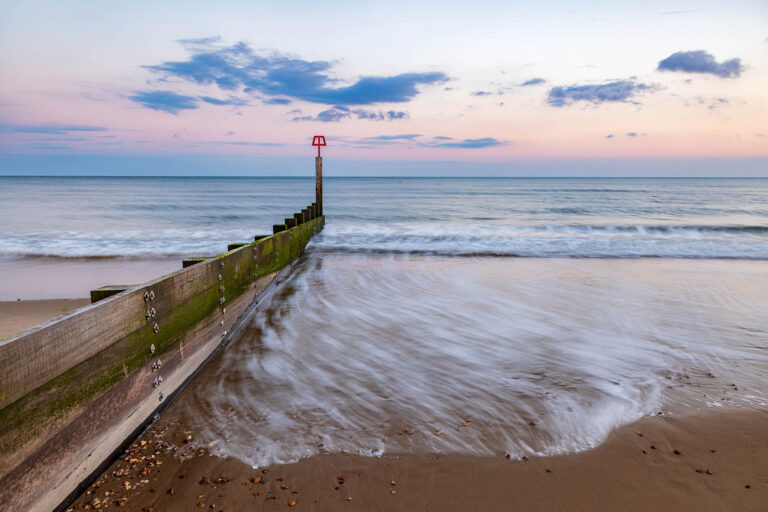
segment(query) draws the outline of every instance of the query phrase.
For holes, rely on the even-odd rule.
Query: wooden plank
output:
[[[60,502],[130,434],[132,425],[140,425],[157,407],[159,390],[174,390],[201,362],[205,353],[220,343],[225,331],[231,327],[253,298],[277,272],[298,257],[313,234],[322,227],[324,218],[313,221],[262,239],[120,293],[24,333],[0,345],[0,388],[3,401],[0,407],[0,503],[11,504],[18,510],[50,509]],[[152,362],[162,357],[164,377],[169,376],[168,386],[153,387]]]
[[[315,175],[316,179],[316,201],[318,208],[318,216],[323,216],[323,195],[322,172],[322,157],[315,157],[315,165],[316,171]]]
[[[117,294],[129,289],[138,286],[134,284],[135,285],[109,285],[101,287],[95,290],[90,290],[90,295],[91,303],[94,303]]]

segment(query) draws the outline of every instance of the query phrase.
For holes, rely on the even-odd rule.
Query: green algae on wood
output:
[[[143,286],[158,293],[156,317],[88,358],[82,361],[0,409],[0,461],[13,463],[14,454],[23,453],[26,445],[39,437],[50,437],[99,398],[110,392],[123,380],[146,367],[152,361],[178,347],[186,334],[202,323],[207,322],[225,305],[240,297],[260,278],[276,272],[299,256],[312,235],[322,226],[323,219],[319,218],[275,235],[263,236],[253,243],[241,244],[219,256],[199,259],[195,267],[195,278],[172,288],[164,285],[172,280],[183,280],[178,273],[151,282]],[[25,343],[22,335],[8,343]],[[56,329],[55,322],[43,328]],[[110,300],[122,300],[118,297]]]

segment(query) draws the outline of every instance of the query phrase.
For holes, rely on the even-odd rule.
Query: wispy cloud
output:
[[[448,78],[445,74],[438,72],[406,73],[390,76],[364,76],[348,86],[337,86],[338,81],[329,75],[332,64],[326,61],[308,61],[275,53],[264,55],[257,53],[243,41],[230,46],[221,46],[217,37],[181,41],[192,54],[187,61],[168,61],[157,65],[145,66],[148,70],[202,85],[214,85],[226,91],[258,92],[265,95],[282,97],[330,105],[368,105],[380,103],[408,102],[419,94],[418,86],[445,82]]]
[[[711,74],[723,78],[735,78],[740,76],[744,69],[739,58],[734,58],[721,62],[717,62],[714,56],[703,50],[697,50],[693,51],[679,51],[660,61],[657,69],[660,71],[677,71],[689,73]]]
[[[212,36],[214,37],[192,38],[185,39],[181,39],[175,40],[189,50],[202,49],[209,48],[215,45],[218,45],[222,43],[222,39],[221,36]]]
[[[383,135],[372,137],[366,137],[360,140],[367,141],[395,141],[406,140],[410,141],[422,136],[419,134],[400,134],[398,135]]]
[[[707,110],[715,110],[729,103],[728,99],[723,97],[715,98],[708,98],[697,96],[695,99],[699,105],[707,105]]]
[[[362,109],[351,109],[342,105],[338,105],[329,109],[322,111],[315,116],[308,115],[292,117],[292,121],[301,121],[334,122],[351,119],[379,121],[387,121],[404,119],[408,118],[408,112],[390,110],[385,112]]]
[[[494,94],[488,91],[474,91],[469,94],[472,96],[486,96]]]
[[[501,141],[492,137],[484,137],[486,138],[470,139],[466,139],[459,141],[446,141],[421,143],[420,146],[425,147],[463,148],[468,149],[473,149],[495,147],[508,144],[508,141]]]
[[[542,84],[546,82],[546,80],[542,78],[534,78],[527,80],[519,85],[524,86],[530,86]]]
[[[28,133],[37,134],[60,135],[66,135],[72,132],[98,132],[108,130],[104,127],[80,125],[53,124],[35,125],[0,124],[0,133]]]
[[[129,99],[151,109],[176,115],[180,110],[196,109],[200,107],[195,97],[182,95],[169,91],[147,91],[145,92],[137,92],[132,96]]]
[[[451,137],[443,136],[435,136],[430,138],[422,139],[425,136],[418,134],[400,134],[398,135],[383,135],[352,140],[344,138],[339,139],[341,142],[361,148],[370,148],[383,145],[407,145],[411,147],[438,148],[450,148],[477,149],[493,147],[505,145],[510,142],[504,141],[491,137],[457,140]]]
[[[225,105],[236,106],[245,106],[249,104],[247,100],[231,96],[226,99],[220,99],[208,96],[200,96],[200,99],[205,102],[214,105],[221,106]]]
[[[285,98],[271,98],[263,101],[264,104],[271,105],[288,105],[292,103],[293,102],[289,99]]]
[[[555,107],[561,107],[582,101],[597,104],[608,102],[629,102],[640,93],[656,90],[656,86],[637,82],[633,79],[608,82],[596,85],[584,85],[562,86],[553,87],[549,92],[547,100],[548,104]]]

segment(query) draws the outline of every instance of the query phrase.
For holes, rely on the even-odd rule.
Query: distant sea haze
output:
[[[768,259],[768,179],[754,178],[737,179],[507,178],[328,178],[325,182],[327,225],[312,247],[323,252],[359,252],[518,257]],[[312,178],[188,178],[0,177],[0,259],[58,258],[63,259],[152,259],[221,253],[228,243],[252,240],[255,234],[271,233],[272,226],[314,200]]]

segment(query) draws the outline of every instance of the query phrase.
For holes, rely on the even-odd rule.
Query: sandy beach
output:
[[[15,334],[57,317],[65,314],[90,304],[90,299],[86,298],[71,299],[30,300],[8,301],[0,301],[0,340],[10,337]]]
[[[67,299],[75,297],[89,297],[89,291],[106,285],[142,283],[182,268],[181,257],[144,260],[118,259],[71,259],[51,257],[38,257],[22,259],[0,259],[0,301],[26,301],[50,299]]]
[[[725,335],[707,338],[733,325],[762,325],[751,306],[760,302],[758,265],[686,262],[687,273],[681,273],[677,261],[479,261],[321,256],[304,260],[260,314],[246,324],[235,339],[206,366],[142,437],[70,506],[73,511],[117,506],[136,511],[305,509],[310,510],[763,510],[768,498],[768,412],[763,401],[759,363],[764,342],[756,329],[731,348]],[[739,308],[718,309],[719,300],[699,291],[699,276],[706,273],[723,296],[739,296]],[[740,361],[739,373],[708,355],[712,345],[735,361],[747,342],[750,360]],[[557,308],[558,328],[540,333],[535,344],[520,343],[547,323],[541,315]],[[464,283],[483,290],[459,310],[450,305]],[[652,393],[664,393],[658,405],[630,419],[625,404],[645,405]],[[663,344],[640,327],[647,318],[665,327]],[[355,280],[363,272],[367,282],[387,282],[389,287],[373,288]],[[649,361],[681,370],[642,368]],[[322,290],[323,304],[317,304],[311,291]],[[558,342],[542,352],[547,335]],[[560,335],[581,332],[583,342]],[[440,321],[452,327],[451,333],[439,330]],[[272,460],[299,460],[290,464],[263,462]],[[684,354],[698,362],[676,360]],[[660,350],[671,359],[658,359]]]
[[[156,424],[145,433],[70,506],[67,510],[123,509],[141,511],[213,510],[222,511],[294,509],[299,510],[436,510],[447,511],[482,510],[623,510],[627,511],[666,510],[720,511],[724,510],[763,511],[768,500],[768,412],[764,409],[739,409],[676,417],[649,417],[615,431],[606,442],[595,449],[572,455],[509,460],[503,452],[494,457],[429,454],[388,455],[380,457],[365,457],[350,453],[318,455],[294,464],[254,469],[236,460],[209,455],[204,449],[192,449],[189,439],[195,440],[182,424]]]

